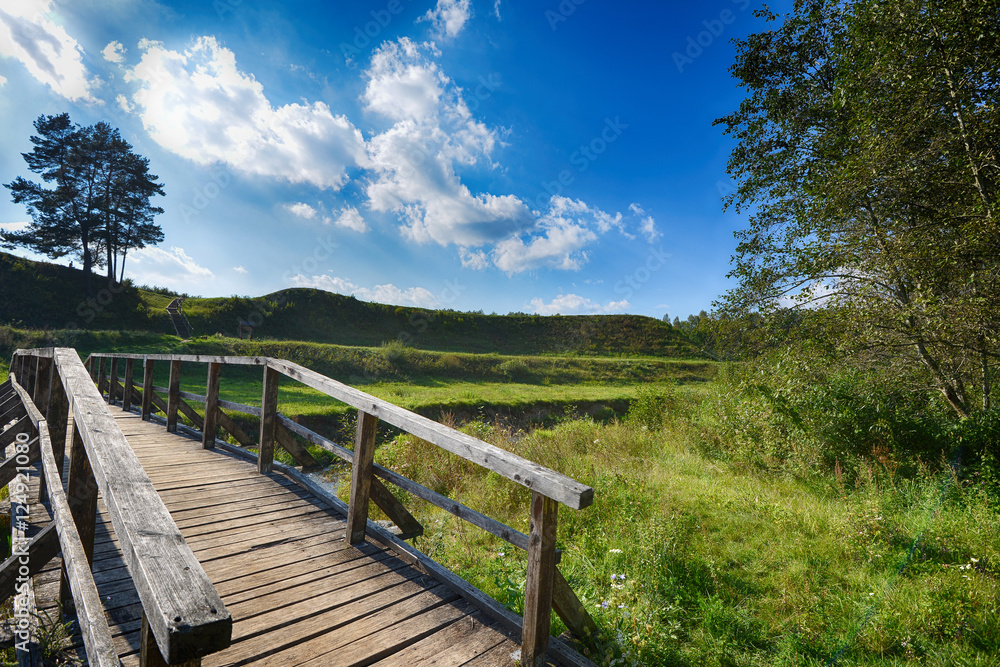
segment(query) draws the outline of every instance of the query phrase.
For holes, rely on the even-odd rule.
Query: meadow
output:
[[[793,365],[570,355],[507,355],[420,351],[393,343],[364,348],[278,341],[244,342],[210,336],[181,344],[176,338],[145,333],[87,333],[77,341],[82,355],[94,350],[265,354],[288,357],[566,474],[595,488],[595,504],[583,511],[561,510],[557,545],[563,552],[560,568],[601,628],[597,636],[581,638],[578,646],[600,665],[997,665],[1000,652],[1000,519],[996,472],[982,452],[992,428],[956,430],[934,405],[895,396],[874,379],[836,370],[824,378],[807,377]],[[526,533],[528,491],[413,437],[386,430],[376,453],[377,462]],[[525,554],[444,512],[398,492],[426,529],[417,546],[515,611],[523,611]],[[350,444],[351,413],[302,385],[283,383],[278,409]],[[260,373],[227,368],[222,381],[223,398],[259,406]],[[1,365],[7,363],[11,346],[44,344],[46,333],[0,328]],[[185,391],[204,391],[205,369],[192,364],[181,381]],[[566,630],[554,615],[553,633]],[[515,418],[535,409],[536,419]]]

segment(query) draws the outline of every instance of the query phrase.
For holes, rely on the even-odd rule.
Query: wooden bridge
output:
[[[95,354],[82,363],[74,349],[17,350],[12,359],[10,379],[0,387],[0,484],[10,488],[14,554],[0,566],[0,599],[14,598],[11,626],[20,664],[38,664],[46,628],[35,611],[59,603],[77,633],[61,648],[76,652],[91,665],[488,665],[591,664],[565,641],[549,636],[553,609],[578,638],[597,629],[559,570],[555,541],[558,503],[580,510],[593,502],[593,490],[563,475],[288,361],[261,357]],[[381,420],[531,489],[529,534],[524,534],[374,463],[377,426]],[[423,530],[386,482],[527,551],[525,617],[516,615],[406,542]],[[278,383],[291,378],[357,410],[357,432],[352,450],[300,425],[278,412]],[[317,444],[350,464],[350,503],[344,503],[303,472],[318,465],[301,442]],[[220,399],[223,366],[259,367],[262,382],[260,407]],[[197,364],[206,370],[206,395],[181,391],[182,368]],[[259,419],[257,443],[231,416],[235,410]],[[369,503],[375,503],[395,524],[393,531],[368,520]],[[275,447],[283,447],[301,467],[275,462]],[[168,387],[153,384],[157,365],[169,367]],[[242,444],[238,447],[216,438],[222,430]]]

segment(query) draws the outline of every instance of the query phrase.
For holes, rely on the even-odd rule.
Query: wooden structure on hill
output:
[[[182,298],[174,298],[165,309],[166,310],[178,337],[182,339],[187,339],[191,338],[193,331],[189,322],[183,312],[182,308],[184,299]]]
[[[80,651],[92,665],[419,665],[591,664],[564,641],[548,636],[552,609],[582,638],[597,629],[558,569],[555,542],[558,503],[580,510],[593,502],[593,490],[565,476],[292,363],[274,358],[94,354],[83,364],[73,349],[17,350],[12,360],[10,381],[0,386],[0,443],[8,455],[0,466],[0,483],[9,484],[16,508],[38,500],[32,510],[15,514],[16,553],[0,567],[0,596],[16,595],[15,619],[28,619],[19,630],[19,660],[28,665],[39,647],[32,606],[40,604],[29,577],[61,561],[62,583],[48,595],[73,604],[77,633],[64,649]],[[517,531],[374,463],[376,430],[381,420],[531,489],[529,535]],[[404,541],[424,530],[386,483],[440,507],[527,552],[525,615],[517,616]],[[348,449],[292,421],[278,411],[278,382],[295,380],[359,410],[354,448]],[[350,497],[346,504],[303,473],[318,465],[299,439],[328,450],[350,465]],[[240,405],[220,398],[222,370],[225,366],[261,369],[261,406]],[[181,368],[200,363],[207,375],[205,396],[181,391]],[[230,414],[235,410],[260,419],[256,443]],[[368,520],[369,504],[374,503],[395,523],[395,533]],[[274,462],[275,449],[282,446],[302,468]],[[167,387],[154,385],[155,369],[169,367]],[[239,448],[216,438],[222,429],[244,446]]]

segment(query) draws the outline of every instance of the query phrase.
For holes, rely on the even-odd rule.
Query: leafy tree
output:
[[[19,177],[4,186],[11,190],[13,202],[25,204],[33,221],[24,231],[6,234],[3,240],[6,247],[23,246],[53,258],[73,254],[81,259],[87,279],[87,292],[91,293],[91,273],[94,265],[107,267],[109,281],[115,280],[118,257],[123,277],[124,261],[128,250],[160,242],[164,236],[153,218],[163,210],[150,204],[151,197],[164,194],[158,177],[149,173],[148,159],[135,154],[130,144],[121,137],[118,130],[103,122],[87,127],[78,127],[65,113],[55,116],[41,116],[33,123],[37,133],[30,138],[34,146],[32,152],[22,154],[30,170],[40,176],[49,187]]]
[[[1000,4],[952,0],[797,0],[791,13],[780,18],[766,9],[757,12],[775,26],[737,42],[737,59],[731,70],[748,94],[737,111],[716,121],[738,140],[728,166],[739,187],[727,197],[725,206],[752,212],[748,228],[738,233],[739,243],[731,272],[740,282],[718,305],[727,318],[791,307],[818,307],[831,329],[842,334],[843,349],[866,360],[898,365],[901,372],[939,390],[958,416],[968,416],[978,406],[990,409],[991,377],[1000,347],[1000,236],[996,216],[997,153],[1000,148]]]

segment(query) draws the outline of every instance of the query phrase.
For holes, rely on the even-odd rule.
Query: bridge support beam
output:
[[[208,366],[206,389],[206,398],[203,428],[203,449],[214,449],[219,420],[218,415],[218,404],[220,385],[221,364],[212,362]]]
[[[152,404],[154,365],[154,361],[150,359],[144,359],[144,369],[143,384],[141,402],[141,419],[146,422],[151,418]]]
[[[374,455],[378,422],[378,418],[366,412],[359,410],[353,462],[346,533],[350,544],[359,544],[365,540],[372,481]]]
[[[263,375],[262,410],[260,424],[260,433],[258,459],[258,469],[261,474],[268,474],[272,472],[274,451],[276,435],[278,386],[280,374],[272,368],[265,366]]]
[[[134,369],[135,361],[132,357],[125,360],[124,380],[122,390],[122,410],[126,412],[130,411],[132,406],[134,391]]]
[[[557,501],[533,491],[532,496],[523,630],[522,639],[521,664],[528,667],[544,664],[550,631],[554,581],[556,568]]]
[[[181,361],[174,360],[170,362],[170,370],[167,401],[166,424],[166,430],[169,432],[176,432],[177,428],[178,412],[180,400],[180,377],[182,365]]]

